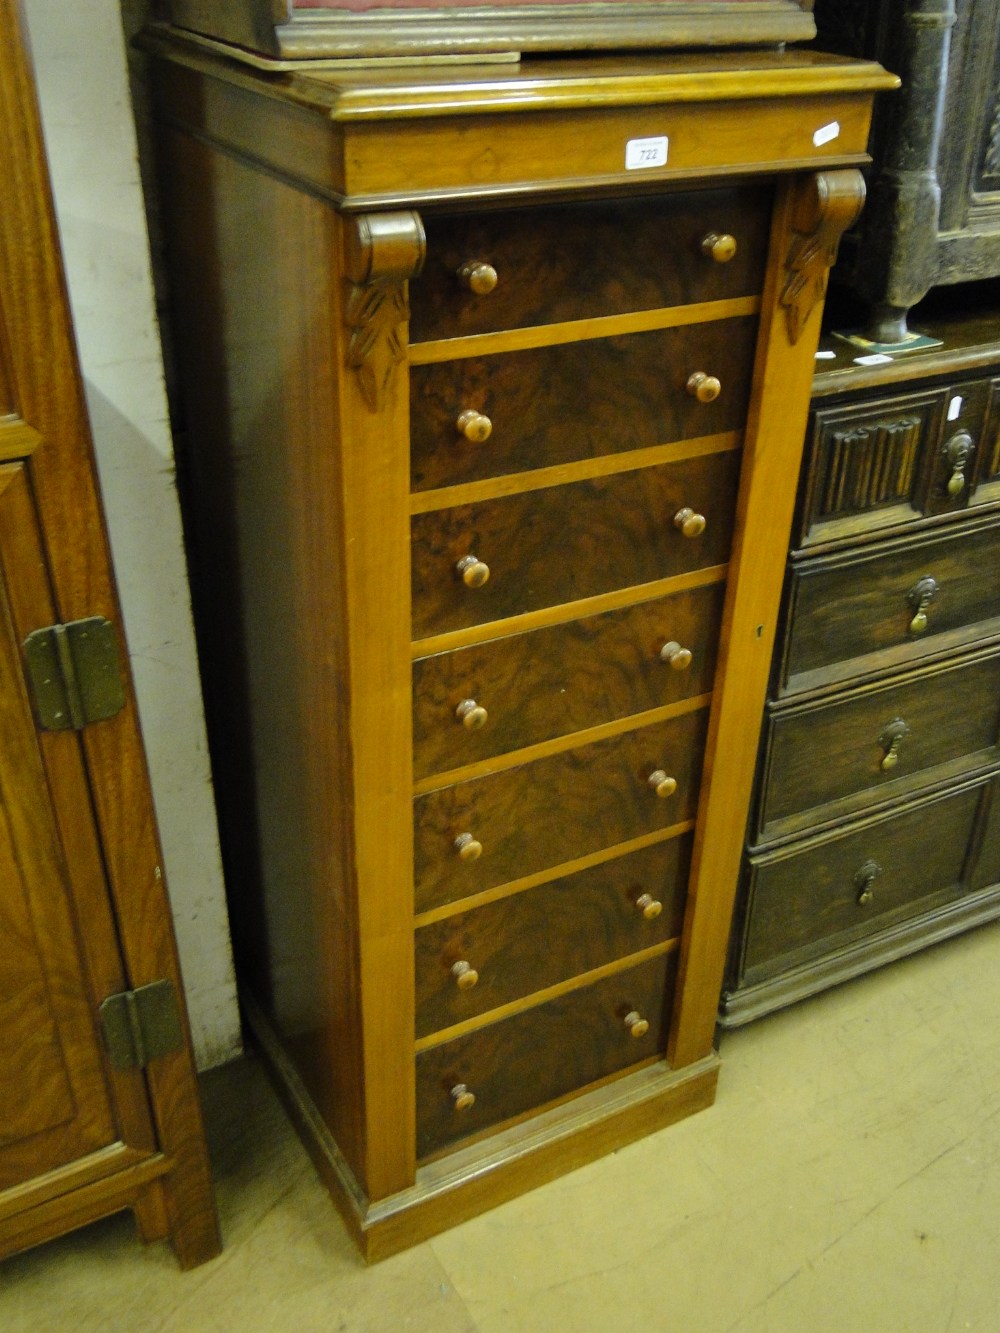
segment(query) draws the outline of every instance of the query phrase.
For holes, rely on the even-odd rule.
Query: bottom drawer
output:
[[[908,805],[902,813],[856,825],[846,831],[752,859],[739,984],[750,985],[808,961],[961,894],[967,848],[983,789],[979,784],[936,799]]]
[[[676,968],[676,953],[661,956],[459,1038],[421,1052],[417,1057],[417,1151],[419,1159],[449,1144],[576,1091],[657,1054],[664,1050]],[[634,1013],[649,1026],[642,1033],[631,1020]]]

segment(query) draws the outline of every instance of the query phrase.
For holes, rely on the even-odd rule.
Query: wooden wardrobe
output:
[[[193,1266],[217,1253],[219,1240],[189,1037],[150,794],[96,484],[85,406],[72,335],[34,90],[17,0],[0,0],[0,545],[0,1257],[114,1212],[132,1208],[143,1240],[170,1238],[183,1267]]]

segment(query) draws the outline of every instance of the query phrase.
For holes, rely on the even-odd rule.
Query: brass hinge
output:
[[[102,617],[91,617],[64,624],[57,624],[31,632],[24,642],[25,660],[39,726],[48,730],[80,729],[88,724],[112,717],[124,707],[126,700],[124,680],[119,658],[117,637],[113,624]]]
[[[184,1041],[177,995],[170,980],[160,980],[131,991],[122,992],[106,998],[100,1006],[99,1013],[106,1044],[113,1068],[120,1070],[145,1068],[152,1060],[180,1049]]]

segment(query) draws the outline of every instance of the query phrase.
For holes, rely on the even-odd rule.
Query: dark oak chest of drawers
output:
[[[237,950],[254,1025],[323,1173],[369,1257],[378,1257],[712,1101],[715,1016],[753,758],[739,742],[763,698],[827,266],[861,199],[854,171],[814,172],[862,160],[872,91],[891,82],[878,68],[775,53],[547,63],[504,70],[260,75],[164,41],[155,66],[189,432],[188,456],[202,627]],[[647,171],[631,168],[631,144],[650,142],[663,157]]]
[[[932,325],[945,341],[942,350],[867,369],[842,350],[817,378],[770,697],[765,716],[758,781],[722,1008],[723,1024],[738,1023],[1000,914],[1000,508],[1000,326],[994,314],[971,313]]]

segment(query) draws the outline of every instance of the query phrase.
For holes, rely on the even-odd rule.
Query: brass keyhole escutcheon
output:
[[[904,738],[910,734],[910,729],[903,719],[897,718],[891,721],[883,730],[879,737],[879,744],[883,747],[884,753],[879,766],[883,772],[892,771],[899,763],[899,748]]]
[[[940,592],[940,586],[932,576],[924,576],[908,591],[907,600],[914,613],[908,625],[910,634],[916,636],[925,633],[929,624],[928,609]]]
[[[882,868],[875,860],[869,859],[862,864],[854,875],[854,884],[857,891],[856,902],[859,906],[866,906],[874,899],[874,881],[883,873]]]

